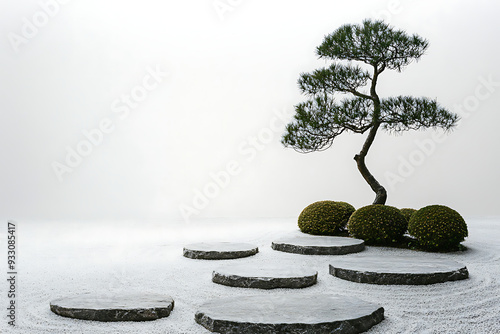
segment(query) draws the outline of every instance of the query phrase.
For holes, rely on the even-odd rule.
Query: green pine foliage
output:
[[[287,126],[287,131],[283,136],[282,143],[301,152],[309,152],[327,149],[338,135],[344,132],[364,133],[375,126],[379,126],[386,131],[395,132],[425,128],[440,128],[449,129],[456,125],[458,116],[442,107],[435,100],[425,97],[400,96],[384,98],[380,98],[376,92],[376,84],[379,75],[386,70],[395,70],[399,72],[412,62],[420,59],[427,49],[429,44],[427,40],[415,34],[409,35],[404,31],[396,29],[382,21],[365,20],[361,25],[351,24],[344,25],[325,37],[322,44],[317,47],[316,53],[319,58],[334,61],[330,66],[307,73],[301,73],[298,83],[300,90],[310,99],[295,106],[296,111],[295,120]]]
[[[304,209],[299,216],[298,221],[298,226],[302,232],[315,235],[338,235],[345,230],[348,219],[355,210],[353,206],[345,202],[325,200],[326,201],[319,201],[311,204]]]
[[[454,250],[459,246],[460,242],[464,241],[468,234],[467,224],[461,215],[456,211],[446,206],[440,205],[431,205],[420,209],[412,215],[408,225],[408,233],[417,239],[419,246],[425,249],[433,251],[441,251]]]
[[[365,244],[380,245],[388,245],[400,241],[407,229],[407,221],[399,209],[386,205],[375,204],[363,207],[355,211],[348,220],[347,227],[349,234],[353,237],[365,240]]]

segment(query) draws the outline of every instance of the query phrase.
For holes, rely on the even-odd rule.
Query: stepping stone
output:
[[[311,255],[340,255],[364,251],[365,246],[364,241],[359,239],[331,236],[317,236],[302,233],[277,240],[272,243],[272,248],[275,250],[292,253]]]
[[[302,288],[314,285],[317,281],[317,272],[311,269],[307,269],[283,267],[253,267],[246,265],[237,265],[233,266],[229,266],[215,270],[212,275],[212,281],[219,284],[235,287],[268,289],[281,288]]]
[[[183,250],[183,255],[186,257],[196,259],[207,259],[211,260],[230,259],[242,258],[254,255],[258,252],[258,247],[250,244],[244,243],[216,242],[210,243],[196,243],[185,246]]]
[[[301,333],[307,334],[330,333],[359,333],[367,330],[384,319],[384,309],[377,305],[363,301],[358,298],[324,294],[304,295],[283,295],[271,295],[243,296],[226,298],[210,301],[202,305],[196,313],[195,318],[196,322],[212,332],[225,333]]]
[[[169,316],[174,306],[174,302],[172,298],[166,295],[146,294],[137,294],[122,296],[103,296],[92,294],[85,294],[77,296],[57,299],[50,302],[50,307],[51,311],[61,316],[78,319],[108,322],[129,321],[143,321],[154,320]]]
[[[467,268],[463,265],[452,260],[436,259],[431,258],[427,259],[410,256],[384,256],[356,256],[332,260],[333,264],[329,265],[331,275],[354,282],[376,284],[399,285],[421,285],[438,283],[466,279],[469,275]]]

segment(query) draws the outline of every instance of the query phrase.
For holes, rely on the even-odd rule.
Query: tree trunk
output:
[[[381,124],[376,123],[370,130],[362,149],[359,154],[355,155],[354,159],[357,163],[358,169],[364,178],[371,188],[376,194],[373,204],[385,204],[387,198],[387,194],[385,189],[375,178],[370,172],[367,168],[365,162],[365,158],[371,145],[373,142],[377,131],[380,125]]]

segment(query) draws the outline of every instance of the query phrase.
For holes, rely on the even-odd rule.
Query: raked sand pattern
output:
[[[500,219],[468,220],[470,236],[465,243],[469,250],[461,253],[439,254],[412,252],[416,256],[454,260],[467,266],[470,274],[469,279],[424,286],[358,284],[334,277],[328,273],[328,266],[332,256],[310,256],[273,251],[270,246],[272,241],[295,230],[295,219],[243,220],[204,221],[187,225],[180,223],[93,222],[89,223],[19,222],[19,265],[17,330],[11,330],[5,321],[0,322],[0,333],[139,333],[210,333],[195,322],[194,315],[200,304],[215,298],[261,294],[274,295],[327,293],[349,295],[384,306],[386,319],[367,332],[376,334],[417,333],[467,333],[500,334],[500,225]],[[304,289],[287,289],[259,290],[230,287],[212,283],[212,271],[218,264],[211,261],[194,260],[183,257],[182,251],[184,244],[206,241],[216,241],[221,239],[256,244],[260,252],[252,257],[230,260],[234,263],[257,266],[278,264],[318,270],[318,284]],[[88,292],[106,294],[123,292],[166,293],[175,300],[175,307],[169,317],[148,322],[101,323],[60,317],[50,311],[49,304],[52,299]],[[407,254],[407,250],[367,247],[364,253],[368,255]],[[0,294],[5,295],[6,284],[1,284]]]

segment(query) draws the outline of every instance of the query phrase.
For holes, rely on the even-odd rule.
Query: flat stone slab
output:
[[[316,284],[317,280],[317,271],[311,269],[307,269],[284,267],[269,266],[265,267],[253,267],[249,265],[236,265],[232,266],[228,266],[214,270],[212,276],[212,281],[219,284],[235,287],[267,289],[282,288],[304,288]]]
[[[273,242],[271,247],[275,250],[292,253],[311,255],[342,255],[352,253],[361,252],[366,248],[363,240],[353,238],[330,236],[318,236],[301,233],[295,235],[283,238]]]
[[[367,330],[384,319],[384,309],[377,305],[363,301],[358,298],[326,294],[300,295],[295,294],[283,296],[274,295],[243,296],[226,298],[210,301],[202,305],[196,313],[195,321],[212,332],[223,333],[291,333],[312,334],[329,333],[360,333]]]
[[[183,250],[183,255],[186,257],[196,259],[207,259],[212,260],[231,259],[247,257],[254,255],[259,251],[257,246],[245,243],[217,242],[206,243],[196,243],[185,246]]]
[[[407,256],[355,256],[347,258],[342,258],[334,259],[329,267],[330,274],[337,277],[354,282],[376,284],[399,285],[421,285],[439,283],[464,279],[468,278],[469,274],[466,266],[457,262],[450,260],[429,258],[429,259]]]
[[[172,298],[166,295],[146,294],[134,294],[123,296],[103,296],[92,294],[84,294],[78,296],[56,299],[50,302],[50,307],[51,311],[61,316],[78,319],[108,322],[129,321],[145,321],[154,320],[169,316],[174,306],[174,302]]]

